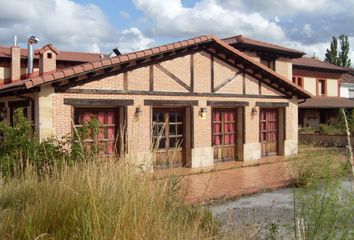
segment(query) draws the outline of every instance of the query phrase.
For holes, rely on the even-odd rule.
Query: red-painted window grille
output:
[[[235,111],[229,110],[214,110],[213,113],[213,144],[214,146],[225,145],[234,145],[235,143],[235,130],[236,116]]]
[[[261,142],[276,142],[278,139],[278,117],[277,110],[269,109],[267,110],[262,110],[261,113],[261,119],[260,123],[261,131]]]
[[[117,134],[118,134],[117,127],[117,111],[114,109],[75,109],[75,128],[83,127],[84,124],[89,122],[93,118],[97,119],[99,123],[99,132],[97,136],[93,136],[93,134],[89,134],[86,139],[83,139],[85,146],[89,149],[93,144],[97,144],[102,152],[102,155],[111,155],[116,152],[117,140],[118,139]]]

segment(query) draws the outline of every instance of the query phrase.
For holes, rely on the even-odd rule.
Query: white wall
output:
[[[340,90],[340,96],[342,97],[349,98],[349,89],[354,89],[354,84],[350,83],[341,83]]]

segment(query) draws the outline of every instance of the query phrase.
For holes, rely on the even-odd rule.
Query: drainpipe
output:
[[[308,100],[306,99],[302,99],[302,101],[299,101],[298,104],[301,104],[306,102]]]

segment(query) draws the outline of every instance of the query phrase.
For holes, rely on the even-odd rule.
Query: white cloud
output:
[[[87,51],[95,52],[98,51],[109,51],[118,45],[125,46],[129,43],[129,48],[121,49],[123,51],[139,49],[143,47],[147,47],[153,42],[151,39],[144,37],[140,30],[133,28],[120,31],[112,26],[102,11],[96,5],[90,4],[80,4],[70,0],[29,0],[25,1],[19,0],[0,0],[0,40],[1,44],[10,45],[14,35],[18,35],[19,42],[23,44],[28,36],[33,35],[37,35],[40,39],[40,46],[50,42],[60,49],[64,50]],[[129,34],[129,38],[125,37]]]
[[[135,6],[139,9],[149,18],[153,21],[154,25],[151,33],[161,36],[185,38],[210,33],[223,37],[240,33],[257,37],[261,36],[273,40],[278,40],[285,39],[285,34],[279,25],[274,21],[269,20],[265,18],[257,12],[247,13],[234,9],[226,8],[216,0],[200,0],[192,7],[183,7],[181,0],[133,0]]]

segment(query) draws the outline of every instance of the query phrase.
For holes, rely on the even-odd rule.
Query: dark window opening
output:
[[[159,149],[165,149],[182,148],[183,141],[184,137],[183,132],[183,112],[179,111],[171,111],[157,110],[153,112],[152,135],[153,144],[154,148]]]
[[[48,59],[52,59],[52,53],[47,53],[47,57]]]
[[[271,69],[275,71],[276,69],[275,64],[276,60],[275,59],[261,58],[261,63]]]
[[[299,85],[297,86],[303,87],[303,78],[301,77],[295,77],[295,75],[292,79],[292,81],[293,83]]]
[[[318,85],[319,91],[319,95],[326,95],[326,81],[324,79],[320,79],[318,82],[319,87]]]

